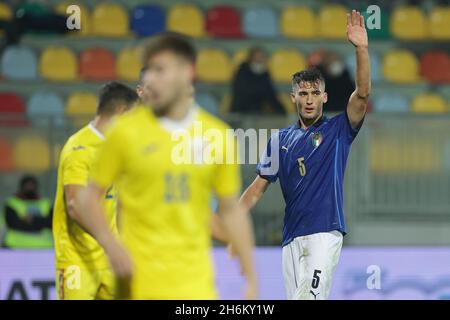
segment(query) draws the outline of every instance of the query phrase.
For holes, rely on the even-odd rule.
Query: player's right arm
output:
[[[270,183],[269,181],[261,177],[262,176],[257,175],[254,181],[250,185],[244,192],[241,197],[239,201],[244,207],[248,211],[252,210],[256,205],[261,198],[264,193],[267,189]]]

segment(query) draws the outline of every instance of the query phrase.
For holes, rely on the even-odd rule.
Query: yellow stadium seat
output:
[[[234,69],[236,71],[243,62],[247,59],[249,51],[248,48],[241,48],[241,49],[234,53],[232,60],[233,67],[233,71]]]
[[[120,37],[127,36],[129,32],[129,25],[128,14],[120,5],[111,3],[101,3],[97,6],[96,6],[92,14],[92,30],[93,34],[100,36],[113,37]]]
[[[72,81],[77,79],[78,69],[78,65],[77,58],[74,52],[68,48],[64,47],[53,46],[55,47],[47,47],[41,54],[39,64],[39,71],[41,76],[49,80],[58,81]]]
[[[391,33],[396,37],[400,39],[407,40],[421,40],[426,38],[428,33],[427,19],[420,8],[413,6],[404,6],[396,9],[393,12],[390,19]]]
[[[336,4],[331,5],[324,5],[321,9],[319,13],[319,28],[321,37],[328,39],[346,39],[346,22],[348,10],[344,6]]]
[[[425,94],[420,94],[415,97],[412,102],[411,108],[413,112],[418,113],[444,113],[448,111],[445,101],[442,97],[436,94],[430,93],[423,93]]]
[[[120,51],[117,57],[116,62],[116,73],[120,79],[130,81],[138,81],[141,67],[141,59],[142,51],[140,46],[135,48],[125,48]]]
[[[197,73],[199,81],[222,83],[230,81],[232,73],[232,65],[230,59],[224,51],[217,49],[204,49],[199,52],[197,62]]]
[[[291,38],[307,38],[307,39],[315,37],[317,34],[316,18],[312,10],[307,7],[299,6],[287,6],[283,11],[281,15],[280,25],[281,33],[285,36]]]
[[[13,15],[11,8],[8,5],[4,3],[0,3],[0,20],[12,20],[10,19],[14,16]]]
[[[269,70],[272,78],[275,82],[288,83],[292,82],[292,76],[295,72],[306,69],[306,64],[304,56],[295,49],[280,49],[272,54],[270,58],[269,65]]]
[[[369,145],[370,147],[370,167],[371,171],[377,174],[384,174],[401,173],[399,174],[412,173],[417,174],[435,172],[442,167],[442,157],[435,156],[439,153],[434,144],[431,144],[429,140],[422,140],[414,139],[414,143],[409,141],[404,136],[401,139],[390,136],[385,136],[381,134],[371,136]]]
[[[199,8],[193,5],[189,4],[176,4],[170,8],[169,12],[167,16],[166,25],[166,29],[172,31],[182,33],[188,35],[192,37],[200,37],[204,36],[205,24],[205,20],[203,15]]]
[[[287,93],[282,93],[278,95],[278,98],[282,104],[285,110],[288,114],[294,114],[297,112],[295,104],[293,103],[289,94]]]
[[[50,165],[50,149],[48,144],[46,140],[38,136],[34,135],[20,137],[16,142],[13,147],[13,157],[16,169],[21,171],[34,172],[40,172],[48,170]]]
[[[416,56],[411,52],[407,50],[403,49],[395,49],[385,54],[383,58],[382,68],[383,76],[386,80],[396,83],[416,83],[420,81],[419,72],[420,68],[420,64]]]
[[[85,125],[93,115],[95,115],[97,107],[97,99],[96,95],[88,92],[76,92],[69,96],[66,106],[66,115],[71,118],[74,125],[79,128]]]
[[[439,40],[446,40],[450,39],[450,7],[436,6],[432,10],[429,16],[429,30],[431,38]]]
[[[77,4],[78,8],[79,6],[80,8],[81,17],[80,15],[81,23],[81,29],[77,32],[69,32],[68,35],[81,36],[85,36],[90,34],[91,32],[90,10],[84,5],[82,4]],[[70,1],[66,1],[58,4],[55,9],[58,14],[68,16],[67,9],[72,3]]]

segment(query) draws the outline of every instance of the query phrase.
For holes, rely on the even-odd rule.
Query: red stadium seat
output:
[[[422,76],[430,82],[434,84],[446,83],[450,83],[450,57],[445,51],[437,50],[430,50],[422,55],[420,59],[420,71]]]
[[[0,125],[11,126],[19,126],[26,125],[27,123],[25,115],[25,105],[20,97],[13,93],[0,93]]]
[[[242,31],[241,22],[241,18],[238,10],[230,6],[222,5],[224,6],[216,6],[208,10],[207,14],[206,23],[206,29],[209,34],[214,37],[223,38],[239,38],[243,35]]]
[[[80,55],[80,60],[79,65],[81,78],[82,77],[87,80],[98,81],[111,80],[116,78],[115,71],[115,59],[112,53],[105,49],[101,48],[91,48],[83,51]]]
[[[7,139],[0,138],[0,171],[11,171],[13,168],[12,151],[12,147]]]

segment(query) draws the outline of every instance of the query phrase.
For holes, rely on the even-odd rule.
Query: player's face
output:
[[[141,87],[137,92],[143,102],[151,107],[157,116],[165,115],[177,102],[186,97],[191,95],[192,87],[192,83],[194,75],[194,66],[185,59],[170,51],[163,51],[156,54],[149,59],[147,63],[148,68],[143,77]]]
[[[325,88],[323,83],[319,82],[301,82],[295,85],[291,94],[291,99],[293,103],[295,103],[300,118],[307,120],[313,120],[322,115],[323,108],[323,104],[327,102],[327,95],[324,90]]]

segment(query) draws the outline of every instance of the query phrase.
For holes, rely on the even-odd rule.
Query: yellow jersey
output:
[[[230,197],[239,195],[241,184],[239,167],[235,160],[226,163],[199,161],[198,153],[207,148],[217,159],[222,155],[233,152],[237,149],[235,145],[225,143],[226,136],[230,137],[228,127],[225,123],[197,107],[190,109],[188,119],[184,121],[185,131],[173,130],[176,124],[166,119],[157,119],[148,107],[139,106],[117,120],[106,136],[106,140],[99,152],[91,174],[92,181],[103,188],[118,183],[120,187],[119,200],[121,204],[119,234],[134,263],[135,270],[131,284],[131,299],[215,299],[216,295],[211,257],[210,200],[213,193],[220,197]],[[182,160],[192,152],[197,154],[197,158]],[[199,134],[199,126],[206,135]],[[205,139],[203,144],[198,142]]]
[[[57,187],[54,205],[53,226],[53,233],[55,244],[55,256],[56,268],[66,268],[72,266],[77,266],[83,269],[102,269],[109,268],[109,261],[103,250],[96,240],[90,235],[76,222],[68,215],[65,202],[64,185],[76,185],[87,186],[89,175],[93,161],[99,148],[104,141],[103,136],[91,123],[81,129],[69,138],[61,152],[58,173]],[[116,219],[116,198],[115,189],[110,187],[105,199],[105,206],[110,226],[115,233],[117,232]]]

